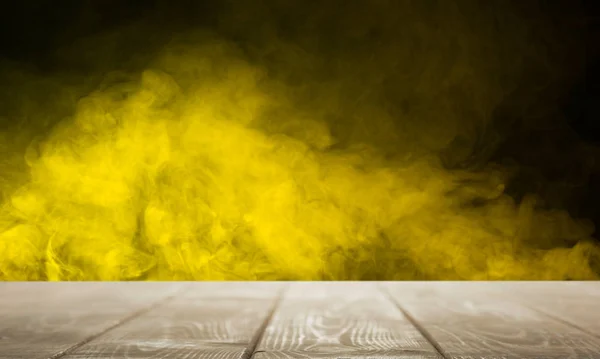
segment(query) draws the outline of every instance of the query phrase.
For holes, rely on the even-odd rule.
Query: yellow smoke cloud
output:
[[[406,10],[393,19],[382,2],[372,18],[361,24],[356,9],[336,20],[354,26],[346,41],[358,41],[377,22],[380,42],[398,26],[417,35],[383,46],[362,48],[352,54],[339,50],[330,56],[314,36],[288,41],[265,25],[252,33],[261,49],[244,48],[209,32],[186,32],[164,47],[142,71],[103,73],[104,82],[80,99],[65,82],[53,85],[62,91],[48,108],[76,104],[70,116],[56,123],[49,133],[23,135],[24,141],[5,131],[1,140],[3,176],[0,218],[0,280],[104,280],[405,279],[598,279],[590,263],[600,252],[590,235],[594,227],[573,219],[564,211],[541,210],[531,196],[518,204],[503,192],[512,170],[492,163],[479,171],[450,171],[443,166],[436,154],[459,135],[473,138],[471,132],[489,122],[490,113],[510,90],[519,69],[501,66],[505,59],[489,62],[497,53],[486,54],[485,23],[469,38],[468,25],[459,21],[460,9],[447,4],[433,13],[427,6],[406,2]],[[249,23],[235,15],[223,20],[233,34],[238,30],[231,24]],[[44,114],[29,102],[21,106],[37,117]],[[517,32],[497,46],[507,46],[523,32]],[[444,26],[457,32],[444,43]],[[510,50],[526,50],[522,39]],[[320,25],[318,11],[309,26]],[[428,22],[408,22],[415,15]]]

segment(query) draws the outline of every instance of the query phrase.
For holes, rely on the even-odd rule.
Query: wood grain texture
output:
[[[401,359],[434,359],[443,358],[436,354],[421,354],[404,352],[399,354],[392,351],[375,355],[358,352],[342,354],[323,353],[315,352],[300,352],[280,351],[278,352],[258,352],[252,356],[252,359],[322,359],[390,359],[394,358]]]
[[[0,359],[43,359],[64,351],[81,342],[108,329],[130,315],[169,295],[182,286],[178,284],[155,284],[149,283],[145,285],[129,283],[0,283]]]
[[[281,284],[264,285],[248,283],[194,283],[188,290],[172,300],[108,332],[65,356],[64,359],[103,358],[124,358],[148,359],[152,358],[223,359],[249,357],[254,346],[253,342],[270,312],[282,287]]]
[[[402,282],[398,283],[348,282],[293,282],[268,325],[266,321],[280,290],[288,284],[259,282],[141,283],[56,283],[29,282],[25,283],[0,283],[0,359],[46,359],[59,352],[64,359],[119,358],[248,359],[255,348],[254,359],[304,358],[351,359],[384,358],[441,359],[428,340],[436,344],[447,359],[509,359],[600,358],[599,316],[600,310],[600,282]]]
[[[509,295],[511,299],[540,312],[548,315],[600,338],[600,282],[528,282],[524,283],[497,283],[492,289],[499,291],[499,295],[505,296]]]
[[[413,358],[440,358],[436,351],[404,317],[400,311],[380,293],[375,285],[369,282],[353,283],[312,282],[307,283],[298,282],[292,285],[271,320],[257,348],[257,353],[254,357],[258,359],[277,358]]]
[[[447,358],[509,359],[538,358],[549,359],[586,358],[591,359],[600,358],[600,340],[577,329],[562,323],[519,304],[522,292],[507,282],[502,289],[506,296],[512,296],[510,300],[498,295],[498,287],[494,288],[494,283],[470,282],[439,282],[435,283],[412,282],[408,283],[387,283],[383,284],[400,305],[437,343],[443,351]]]

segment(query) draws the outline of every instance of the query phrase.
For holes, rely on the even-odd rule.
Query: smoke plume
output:
[[[373,1],[291,3],[287,1],[223,2],[212,9],[189,4],[183,9],[166,8],[168,2],[155,1],[156,8],[129,22],[56,46],[47,62],[53,70],[41,71],[11,62],[3,65],[1,107],[5,124],[0,135],[0,280],[206,280],[521,279],[598,279],[600,272],[596,262],[600,252],[591,222],[573,217],[566,209],[549,206],[535,192],[516,197],[506,190],[523,171],[522,164],[497,160],[492,156],[515,126],[534,126],[553,111],[551,100],[581,71],[583,58],[572,38],[579,28],[573,26],[569,34],[555,30],[546,18],[530,19],[531,9],[500,1]],[[74,22],[66,33],[84,25]],[[180,15],[168,18],[169,10]]]

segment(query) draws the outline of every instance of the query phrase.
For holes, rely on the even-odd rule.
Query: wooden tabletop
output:
[[[427,359],[600,358],[600,282],[221,282],[122,282],[118,283],[62,282],[0,282],[0,359],[167,358],[197,359],[353,358],[375,358]]]

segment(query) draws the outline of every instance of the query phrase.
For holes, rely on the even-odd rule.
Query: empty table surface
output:
[[[364,358],[435,359],[600,358],[600,282],[114,282],[2,282],[0,286],[0,359],[169,358],[195,359],[206,358],[222,359],[237,358],[269,359],[274,358]]]

